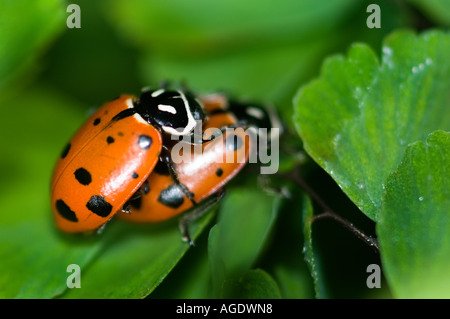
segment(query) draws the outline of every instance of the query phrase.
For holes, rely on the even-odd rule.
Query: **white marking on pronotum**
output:
[[[159,110],[165,112],[171,113],[172,114],[176,114],[177,112],[175,108],[173,106],[169,105],[159,104],[158,107]]]
[[[165,90],[163,89],[159,89],[157,90],[153,92],[152,92],[151,96],[154,97],[156,97],[162,94],[162,92],[163,94]]]
[[[133,102],[131,98],[127,98],[125,102],[127,106],[127,108],[132,108],[134,107]]]
[[[191,112],[190,107],[185,95],[180,91],[176,91],[179,93],[184,105],[185,106],[188,119],[188,123],[187,124],[183,129],[182,131],[178,131],[177,129],[167,126],[162,127],[164,131],[172,135],[178,136],[182,136],[185,135],[190,132],[195,128],[196,124],[196,122]]]
[[[248,114],[258,119],[260,119],[264,118],[264,112],[259,109],[255,107],[248,107],[246,111],[247,113]]]
[[[137,121],[144,124],[149,124],[137,113],[132,116],[137,120]],[[133,102],[131,98],[130,98],[125,101],[125,102],[127,106],[129,109],[134,107]]]

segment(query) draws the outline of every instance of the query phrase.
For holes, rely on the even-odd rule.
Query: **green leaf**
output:
[[[320,63],[316,57],[329,46],[330,42],[316,41],[311,41],[307,44],[303,43],[269,48],[262,50],[245,50],[223,54],[219,53],[201,58],[195,57],[179,57],[166,54],[151,54],[141,62],[143,78],[150,84],[156,79],[172,79],[185,81],[192,87],[203,92],[213,92],[219,90],[224,90],[236,96],[251,98],[257,97],[262,101],[277,101],[292,90],[292,83],[297,82],[300,74],[311,72],[312,65],[316,66]],[[263,69],[265,76],[258,76]]]
[[[117,0],[107,6],[112,20],[130,40],[143,47],[150,47],[155,50],[168,54],[180,56],[187,55],[195,57],[204,56],[214,52],[229,52],[234,50],[238,47],[245,48],[260,46],[266,43],[278,43],[291,40],[295,37],[304,37],[309,35],[312,30],[326,30],[332,28],[345,17],[348,10],[359,6],[350,0],[330,0],[320,6],[313,0],[298,1],[294,0],[288,0],[275,4],[270,0],[249,0],[244,2],[237,0],[218,0],[213,3],[207,0],[195,0],[187,2],[182,0],[174,0],[162,2],[154,2],[141,0],[131,1]]]
[[[271,274],[279,286],[282,298],[293,299],[301,299],[314,298],[314,293],[313,280],[308,266],[302,253],[302,249],[304,245],[302,204],[304,204],[302,190],[297,186],[287,185],[284,179],[284,184],[279,186],[284,188],[285,192],[289,197],[282,197],[276,224],[273,234],[271,236],[270,245],[267,249],[260,267],[263,268]],[[272,180],[271,184],[274,184]]]
[[[277,214],[278,202],[280,201],[269,196],[260,190],[249,188],[244,189],[234,188],[228,192],[222,203],[219,221],[210,232],[209,245],[209,256],[211,273],[213,284],[214,294],[219,294],[226,295],[227,291],[222,291],[224,281],[230,279],[235,279],[240,277],[252,266],[264,247],[264,244],[274,223]]]
[[[339,38],[334,34],[342,34],[340,27],[348,16],[362,4],[349,0],[330,0],[317,7],[315,0],[287,0],[275,4],[269,0],[250,0],[246,1],[232,0],[221,0],[217,1],[199,0],[190,1],[174,0],[161,2],[115,0],[112,5],[108,5],[110,19],[123,35],[125,39],[137,45],[143,53],[140,62],[142,78],[145,83],[156,83],[161,80],[184,81],[195,90],[206,92],[222,90],[233,95],[277,103],[277,107],[284,108],[290,118],[292,110],[289,102],[281,104],[291,98],[295,88],[295,83],[306,80],[316,69],[325,53],[337,44]]]
[[[20,223],[16,225],[0,226],[0,270],[0,298],[4,299],[17,298],[51,298],[62,294],[67,287],[66,281],[71,272],[67,272],[67,267],[72,264],[77,264],[82,270],[97,255],[103,244],[94,238],[65,238],[56,232],[52,224],[43,218]]]
[[[376,221],[381,207],[381,198],[387,177],[398,165],[408,144],[417,140],[422,140],[432,131],[438,129],[450,130],[450,116],[442,116],[447,114],[450,97],[450,37],[448,33],[432,31],[419,35],[406,31],[392,33],[383,43],[381,64],[372,50],[367,45],[357,44],[352,46],[346,58],[342,56],[333,56],[324,63],[320,78],[301,89],[295,99],[295,122],[297,130],[304,142],[305,149],[333,178],[350,198],[367,216]]]
[[[428,136],[426,143],[420,142],[414,143],[407,148],[404,158],[398,167],[388,178],[379,222],[377,226],[377,232],[379,237],[385,274],[396,297],[403,298],[450,298],[450,152],[450,132],[436,131]]]
[[[195,247],[189,250],[176,266],[152,294],[148,295],[150,299],[204,299],[211,298],[211,281],[207,249],[208,232],[203,232],[201,236],[195,241]]]
[[[263,270],[259,269],[250,270],[244,274],[241,278],[227,281],[226,283],[227,289],[230,293],[233,299],[277,299],[281,298],[280,291],[276,282],[268,273]]]
[[[0,216],[0,298],[50,298],[60,295],[67,288],[66,279],[71,274],[66,271],[69,264],[78,264],[82,269],[87,266],[98,253],[102,246],[102,242],[94,237],[72,236],[64,236],[54,228],[49,200],[50,176],[58,155],[79,121],[83,121],[84,116],[77,109],[80,105],[50,90],[44,88],[36,89],[28,88],[27,93],[15,98],[12,102],[0,106],[0,117],[6,120],[0,128],[0,145],[2,145],[2,156],[0,160],[0,202],[4,211]],[[20,116],[20,125],[10,120]],[[69,117],[71,121],[60,121]]]
[[[303,195],[302,215],[303,219],[304,243],[303,253],[306,261],[310,270],[310,273],[313,279],[316,298],[324,299],[328,297],[328,293],[323,275],[320,258],[315,252],[312,238],[313,208],[312,203],[309,197],[305,195]]]
[[[35,66],[36,59],[42,52],[49,43],[65,27],[63,2],[56,0],[37,0],[33,1],[21,0],[8,0],[0,2],[0,99],[4,95],[8,93],[6,88],[19,79],[26,72],[30,72]]]
[[[62,297],[67,298],[143,298],[149,295],[163,280],[189,249],[189,245],[181,240],[181,235],[176,223],[172,223],[161,225],[140,225],[117,222],[106,230],[103,238],[104,248],[101,253],[92,265],[82,272],[81,279],[81,289],[71,289]],[[212,214],[208,214],[199,221],[194,223],[191,228],[192,238],[195,240],[211,219]]]
[[[121,20],[128,20],[123,16],[109,24],[104,15],[110,10],[110,6],[113,1],[91,1],[87,0],[67,1],[58,0],[67,5],[76,2],[80,7],[80,28],[70,29],[64,26],[66,30],[50,48],[45,57],[45,69],[40,79],[50,83],[54,87],[89,104],[94,105],[108,101],[121,94],[129,93],[130,94],[139,93],[141,88],[150,84],[140,82],[137,77],[140,68],[136,65],[137,55],[136,50],[126,45],[125,41],[121,41],[114,26]],[[64,8],[65,16],[73,18],[71,11],[66,13]]]
[[[408,0],[412,3],[417,5],[421,10],[421,12],[425,13],[428,17],[435,21],[443,24],[450,27],[450,0]]]
[[[145,225],[135,225],[116,220],[108,224],[102,235],[89,237],[61,234],[55,227],[50,206],[49,185],[53,166],[63,147],[76,129],[88,116],[77,110],[80,106],[69,99],[43,87],[27,89],[27,93],[14,99],[14,108],[0,106],[0,117],[6,119],[17,118],[17,110],[20,110],[20,126],[11,121],[0,127],[0,144],[3,148],[4,154],[1,159],[0,201],[5,213],[0,216],[0,298],[49,298],[61,296],[69,298],[100,298],[125,297],[134,298],[145,297],[160,283],[188,249],[188,245],[182,241],[176,221],[165,223],[159,226]],[[66,281],[68,276],[67,267],[71,264],[78,264],[81,270],[81,288],[67,289]],[[208,223],[212,216],[209,215],[193,225],[192,232],[194,239]]]

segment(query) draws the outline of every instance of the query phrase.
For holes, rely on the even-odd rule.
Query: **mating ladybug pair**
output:
[[[191,212],[183,218],[180,224],[184,240],[191,242],[188,231],[188,223],[221,197],[223,186],[246,165],[253,144],[247,132],[241,128],[255,127],[272,128],[271,115],[264,109],[252,104],[244,105],[228,100],[224,95],[216,94],[197,99],[189,92],[162,88],[143,92],[139,98],[126,94],[106,104],[91,116],[67,144],[56,164],[51,183],[51,203],[58,228],[66,232],[84,232],[98,229],[116,214],[123,219],[136,222],[156,222],[168,219],[193,208]],[[182,161],[176,161],[173,156],[175,150],[179,150]],[[203,128],[198,135],[199,124]],[[240,128],[232,131],[227,128]]]

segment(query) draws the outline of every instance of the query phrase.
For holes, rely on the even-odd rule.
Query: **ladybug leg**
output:
[[[223,126],[219,129],[218,129],[209,137],[205,139],[202,135],[202,137],[201,144],[209,142],[225,134],[227,129],[234,129],[239,128],[246,129],[250,126],[244,121],[239,121],[238,123],[229,125]],[[220,131],[220,134],[216,134],[217,131]]]
[[[189,228],[190,224],[201,217],[207,212],[208,212],[211,207],[221,199],[222,199],[225,194],[225,190],[222,188],[214,194],[196,206],[189,212],[182,217],[179,223],[179,227],[182,235],[182,240],[186,242],[191,246],[194,246],[194,243],[190,235]]]
[[[122,208],[122,212],[128,214],[132,213],[131,212],[130,204],[128,200],[123,206]]]
[[[159,89],[163,89],[165,90],[169,89],[170,85],[170,81],[166,80],[162,81],[161,81],[158,86]]]
[[[160,161],[166,164],[168,170],[171,177],[175,183],[185,195],[192,203],[195,206],[197,206],[197,202],[194,199],[194,193],[191,192],[187,186],[181,183],[179,179],[175,168],[171,159],[170,151],[164,144],[163,146],[163,151],[161,156],[160,154]]]
[[[292,198],[292,195],[287,186],[281,186],[273,184],[270,179],[267,175],[257,175],[257,180],[259,187],[267,193],[270,194],[283,198]]]
[[[123,213],[127,213],[127,214],[131,213],[130,202],[137,199],[146,194],[150,191],[150,188],[148,180],[146,180],[140,187],[127,202],[123,205],[122,210]]]

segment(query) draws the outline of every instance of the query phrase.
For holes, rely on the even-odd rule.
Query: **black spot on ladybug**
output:
[[[58,212],[62,217],[70,221],[74,222],[78,222],[78,219],[75,213],[70,208],[63,200],[60,199],[56,201],[55,205]]]
[[[142,202],[142,197],[138,197],[138,198],[130,200],[129,201],[129,205],[133,207],[134,208],[139,210],[141,208]]]
[[[138,144],[140,148],[145,150],[150,148],[150,147],[152,144],[152,138],[150,136],[144,135],[140,135],[138,140]]]
[[[148,194],[150,191],[150,186],[147,180],[146,180],[140,188],[141,189],[141,193],[144,195]]]
[[[91,175],[86,169],[82,168],[78,168],[74,173],[75,177],[80,184],[84,185],[88,185],[91,183],[92,179]]]
[[[135,179],[139,177],[139,175],[135,172],[132,173],[132,178]]]
[[[177,208],[179,207],[183,204],[184,200],[184,195],[183,193],[177,185],[173,184],[167,188],[161,191],[157,201],[166,206],[168,206],[173,208]]]
[[[108,145],[109,144],[115,143],[113,142],[115,141],[113,137],[109,136],[108,136],[106,142],[107,140]]]
[[[63,150],[61,154],[61,159],[64,159],[67,155],[71,147],[71,145],[72,144],[68,143]]]
[[[239,149],[242,146],[243,142],[240,136],[238,136],[234,134],[232,134],[226,138],[226,146],[227,150],[231,151],[235,151]]]
[[[160,175],[169,176],[170,174],[169,169],[167,165],[167,164],[162,161],[158,161],[158,162],[155,167],[153,171],[154,172]]]
[[[101,121],[100,118],[96,118],[93,123],[94,126],[97,126],[100,122]]]
[[[217,175],[215,176],[221,177],[223,173],[223,170],[220,168],[218,168],[215,173]]]
[[[85,206],[91,211],[97,215],[101,217],[106,217],[111,213],[112,209],[112,205],[107,202],[102,195],[93,195]]]

